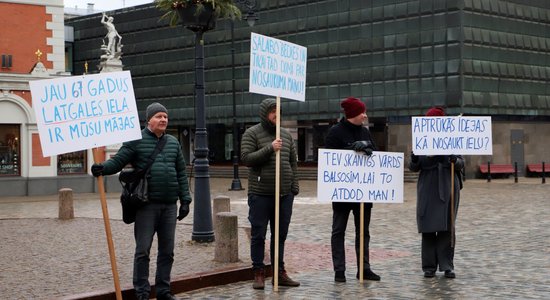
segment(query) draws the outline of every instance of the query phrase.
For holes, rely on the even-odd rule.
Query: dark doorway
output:
[[[524,131],[521,129],[511,129],[511,161],[513,166],[517,162],[518,171],[518,175],[524,175],[525,164],[524,159]]]

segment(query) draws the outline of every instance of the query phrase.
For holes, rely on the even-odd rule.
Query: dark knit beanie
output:
[[[361,114],[366,112],[366,107],[364,103],[360,100],[356,98],[350,97],[349,97],[341,102],[341,106],[344,110],[345,115],[346,119],[354,118],[355,117]]]
[[[432,107],[426,112],[426,116],[445,116],[445,113],[444,108],[440,107]]]
[[[168,113],[167,109],[161,104],[157,102],[155,102],[151,104],[146,108],[146,121],[149,121],[156,113],[161,112]]]

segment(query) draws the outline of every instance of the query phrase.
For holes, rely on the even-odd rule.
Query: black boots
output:
[[[335,282],[346,282],[346,278],[345,273],[344,271],[335,271],[335,279],[334,277]]]
[[[380,281],[381,279],[381,277],[373,272],[369,269],[364,269],[363,272],[363,279],[368,280],[376,281]],[[358,280],[359,278],[359,272],[357,272],[356,277]]]

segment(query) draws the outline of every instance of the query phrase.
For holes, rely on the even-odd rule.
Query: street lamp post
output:
[[[215,28],[216,17],[214,15],[213,7],[205,6],[198,14],[196,5],[195,6],[179,7],[177,12],[182,20],[182,25],[195,33],[195,84],[194,88],[195,98],[195,120],[196,124],[194,149],[195,191],[193,218],[192,240],[199,242],[213,242],[215,238],[213,228],[209,178],[208,145],[206,123],[205,92],[204,65],[204,45],[203,36],[205,32]]]
[[[231,51],[232,73],[232,88],[233,122],[233,149],[232,153],[233,171],[233,178],[230,190],[233,191],[243,190],[239,176],[239,157],[238,153],[239,135],[239,130],[237,122],[236,96],[235,77],[235,56],[234,33],[234,19],[231,22]],[[246,15],[242,18],[247,21],[250,27],[254,26],[255,21],[259,19],[255,12],[256,1],[244,0],[235,0],[236,3],[245,5],[248,11]]]
[[[192,240],[199,242],[210,242],[214,241],[214,235],[212,223],[212,209],[210,203],[209,168],[208,155],[209,150],[208,145],[206,125],[205,102],[204,73],[204,61],[203,32],[198,30],[195,34],[195,78],[196,116],[195,147],[194,151],[195,161],[194,165],[195,173],[195,193],[194,216]]]

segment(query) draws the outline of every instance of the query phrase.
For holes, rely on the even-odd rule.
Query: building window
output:
[[[58,155],[58,164],[57,171],[58,175],[83,174],[87,173],[86,172],[87,150],[80,151],[74,152]]]
[[[0,127],[0,176],[16,176],[20,175],[20,139],[20,125],[10,124],[2,124]]]

